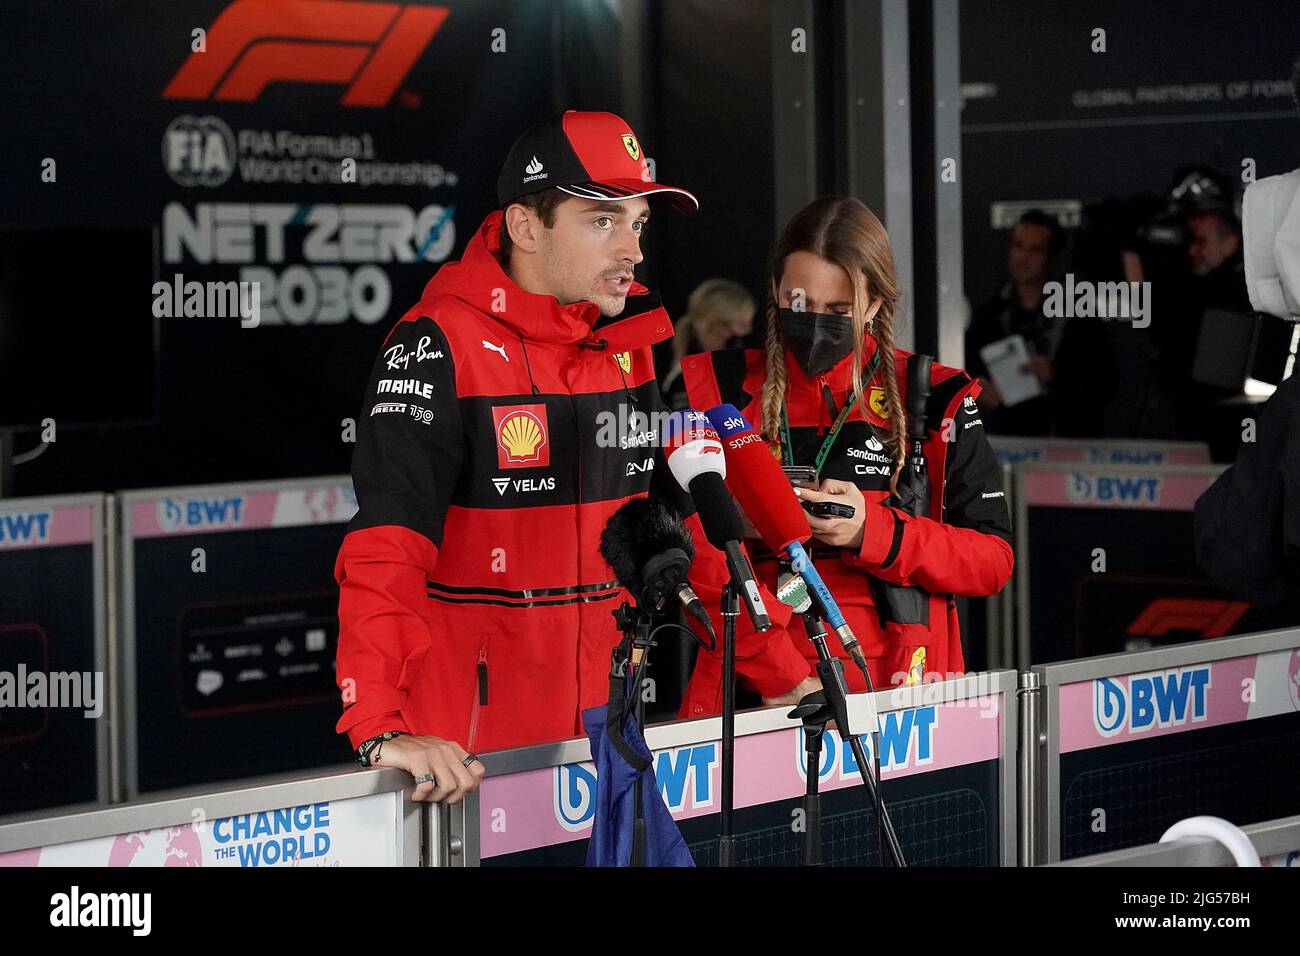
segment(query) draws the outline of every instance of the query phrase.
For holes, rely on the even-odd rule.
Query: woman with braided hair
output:
[[[727,402],[740,409],[784,466],[811,466],[816,481],[795,491],[806,503],[831,502],[852,508],[852,518],[809,515],[811,556],[864,649],[875,688],[920,681],[926,673],[955,674],[965,669],[954,596],[996,594],[1008,581],[1013,566],[1009,518],[998,466],[984,433],[976,403],[980,385],[961,370],[933,364],[926,413],[926,453],[931,492],[929,512],[918,516],[892,504],[907,453],[906,388],[911,354],[894,346],[894,322],[900,296],[888,236],[878,218],[856,198],[827,196],[815,200],[791,218],[777,242],[772,263],[765,348],[688,356],[682,366],[691,406],[702,410]],[[720,705],[720,647],[716,655],[701,654],[681,711],[684,718],[716,712]],[[918,588],[925,594],[918,620],[893,620],[881,595],[886,584]],[[782,563],[755,538],[749,542],[758,578],[775,592]],[[801,627],[791,626],[790,638],[813,666],[817,656]],[[860,670],[849,665],[845,673],[852,690],[866,690]],[[786,624],[783,608],[773,618]]]

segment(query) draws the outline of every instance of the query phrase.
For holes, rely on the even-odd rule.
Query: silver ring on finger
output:
[[[427,774],[423,774],[415,777],[414,781],[417,785],[429,782],[436,784],[435,776],[431,773]]]
[[[471,764],[480,759],[475,754],[469,753],[461,763],[467,770]]]

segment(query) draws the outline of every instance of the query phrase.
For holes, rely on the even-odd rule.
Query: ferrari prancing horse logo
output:
[[[622,134],[622,142],[630,158],[635,161],[639,161],[640,155],[639,143],[633,133]]]
[[[616,353],[615,357],[624,374],[630,374],[631,370],[631,360],[629,352],[625,351],[624,352]]]

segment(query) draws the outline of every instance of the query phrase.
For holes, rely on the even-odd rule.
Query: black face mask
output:
[[[783,308],[778,310],[778,324],[784,340],[801,367],[810,378],[824,374],[852,352],[854,343],[852,321],[849,316],[825,313],[801,312]]]

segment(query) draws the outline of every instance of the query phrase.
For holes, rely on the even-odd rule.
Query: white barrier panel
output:
[[[394,769],[366,770],[356,768],[289,782],[256,784],[232,791],[176,797],[157,803],[131,804],[88,813],[41,817],[0,827],[0,866],[176,867],[413,866],[419,863],[419,806],[409,801],[410,776]]]

